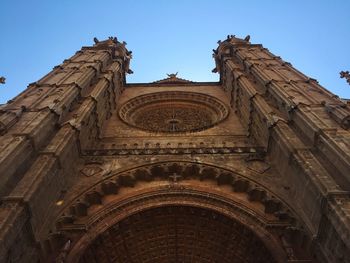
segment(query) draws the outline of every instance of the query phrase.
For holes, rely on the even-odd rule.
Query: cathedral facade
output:
[[[1,262],[48,262],[193,263],[322,262],[350,262],[350,105],[319,85],[317,81],[306,76],[259,44],[251,44],[249,37],[242,39],[230,35],[214,49],[215,71],[220,74],[220,82],[195,82],[170,74],[164,79],[150,83],[126,83],[125,75],[133,72],[129,67],[131,56],[124,43],[112,37],[83,48],[13,99],[0,107],[0,256]]]

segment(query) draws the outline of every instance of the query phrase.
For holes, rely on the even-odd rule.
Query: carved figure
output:
[[[174,75],[174,73],[168,74],[166,75],[170,78],[176,78],[178,73],[177,71]]]
[[[340,74],[340,78],[345,78],[348,84],[350,84],[350,75],[349,71],[341,71]]]

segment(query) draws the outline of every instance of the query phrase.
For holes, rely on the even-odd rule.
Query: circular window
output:
[[[119,114],[120,118],[125,122],[135,127],[145,130],[156,132],[167,132],[171,133],[182,132],[191,132],[203,130],[211,127],[223,120],[228,116],[229,110],[223,103],[214,97],[203,94],[191,92],[175,92],[162,92],[143,95],[130,100],[120,107]]]

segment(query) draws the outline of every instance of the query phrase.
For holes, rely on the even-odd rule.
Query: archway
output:
[[[308,245],[304,242],[293,243],[296,238],[307,238],[307,235],[300,231],[300,225],[290,209],[283,201],[257,183],[229,170],[205,164],[197,164],[189,162],[165,162],[138,167],[114,174],[85,190],[66,206],[56,224],[57,233],[48,242],[60,245],[60,257],[64,258],[64,262],[84,262],[84,258],[93,258],[90,254],[97,253],[99,262],[155,262],[157,255],[163,257],[159,262],[192,262],[187,258],[195,258],[193,262],[228,262],[229,257],[234,262],[254,262],[250,255],[264,259],[262,262],[284,262],[288,259],[308,259]],[[187,222],[204,222],[218,230],[218,234],[212,231],[201,239],[192,239],[191,244],[183,243],[181,253],[170,253],[177,245],[165,245],[178,240],[189,241],[188,237],[202,231],[205,234],[205,227],[197,229],[195,224],[189,224],[186,229],[183,223],[179,229],[174,221],[179,220],[183,222],[190,218]],[[148,233],[159,232],[168,226],[169,232],[159,240],[145,243],[144,238],[149,222],[154,223],[154,229]],[[110,240],[111,234],[125,240],[119,243],[127,253],[116,252],[115,243],[109,241],[105,244],[103,240]],[[172,238],[172,228],[182,231],[180,239]],[[157,211],[163,211],[167,223],[163,226]],[[128,224],[130,220],[144,227],[134,229]],[[217,252],[202,252],[212,250],[208,244],[212,241],[210,235],[217,241],[211,244]],[[236,240],[242,241],[242,249],[226,249],[225,247],[240,247]],[[155,243],[160,246],[158,252],[151,253]],[[154,220],[135,220],[142,217],[146,215]],[[183,208],[184,213],[170,213],[168,209],[179,211]],[[229,238],[221,234],[226,227]],[[132,237],[128,233],[134,233],[140,230],[140,234]],[[122,255],[128,255],[128,260],[123,259],[117,260]],[[128,244],[137,242],[140,244],[128,248]],[[193,243],[206,244],[194,247]],[[147,244],[151,246],[145,249],[142,244]],[[144,260],[134,260],[145,256]],[[255,246],[254,253],[249,249]],[[132,238],[127,242],[126,236]],[[248,240],[241,238],[250,236]],[[192,211],[197,216],[191,216]],[[162,252],[162,248],[169,252]],[[224,254],[230,255],[227,259]],[[58,246],[52,250],[57,251]],[[179,257],[184,259],[176,261]]]
[[[210,263],[215,262],[225,263],[240,262],[245,263],[276,262],[272,255],[261,240],[249,228],[234,220],[213,210],[190,206],[164,206],[142,211],[125,218],[99,235],[93,241],[84,251],[79,262],[97,262],[102,263],[106,262],[131,263],[141,262],[146,263],[169,263],[192,262]]]

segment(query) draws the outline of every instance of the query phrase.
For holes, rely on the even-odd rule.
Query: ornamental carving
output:
[[[229,115],[229,110],[222,102],[215,98],[204,94],[189,92],[159,92],[140,96],[130,100],[123,105],[119,111],[119,115],[122,120],[128,124],[141,129],[154,132],[165,132],[169,133],[186,132],[193,132],[203,130],[211,127],[224,120]]]
[[[341,71],[340,74],[340,78],[345,78],[348,84],[350,84],[350,76],[349,71]]]
[[[269,220],[273,219],[284,223],[291,223],[295,221],[295,217],[289,208],[280,200],[276,199],[275,195],[256,182],[252,182],[244,176],[225,169],[213,166],[193,163],[191,162],[161,162],[139,167],[129,170],[104,177],[100,182],[95,184],[92,188],[86,189],[78,195],[76,199],[62,211],[61,216],[56,223],[56,227],[61,230],[68,228],[72,229],[73,225],[78,222],[81,227],[82,221],[87,216],[93,216],[95,214],[101,214],[101,210],[88,210],[95,204],[105,203],[104,199],[108,196],[114,195],[118,195],[121,189],[127,187],[135,187],[136,184],[141,182],[145,183],[157,180],[160,187],[162,179],[169,182],[163,190],[169,195],[169,191],[180,190],[182,195],[187,191],[194,192],[189,189],[185,190],[184,186],[191,180],[208,181],[213,181],[220,185],[230,186],[232,191],[246,196],[247,201],[261,203],[262,214],[269,214]],[[209,198],[209,192],[204,193]],[[89,224],[93,224],[91,220]],[[257,211],[254,215],[257,216]]]
[[[172,262],[175,258],[180,260],[176,262],[200,262],[205,263],[216,262],[229,263],[233,258],[239,262],[272,262],[276,262],[273,256],[262,241],[247,227],[215,211],[197,207],[179,206],[169,206],[150,209],[131,216],[110,227],[107,231],[97,237],[85,250],[79,261],[81,263],[88,262],[97,254],[99,262],[140,262]],[[107,257],[105,251],[111,251]]]
[[[81,174],[87,177],[99,175],[103,172],[103,170],[100,166],[92,164],[88,164],[90,165],[86,165],[83,169],[80,170]]]

